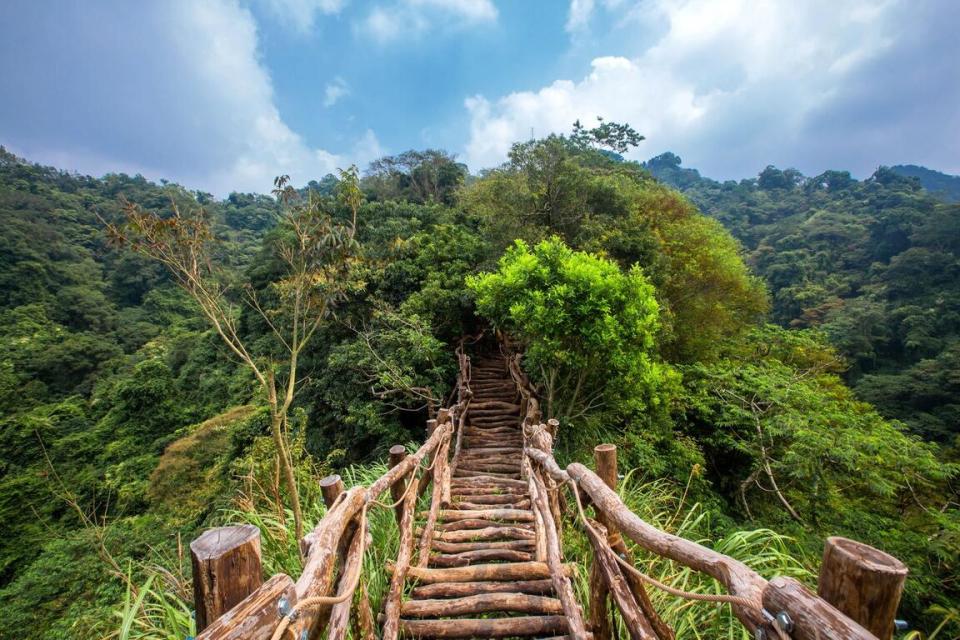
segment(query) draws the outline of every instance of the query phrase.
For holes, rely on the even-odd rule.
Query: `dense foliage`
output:
[[[39,167],[0,151],[0,317],[0,452],[0,638],[98,638],[130,622],[130,637],[172,637],[189,634],[189,574],[178,549],[201,528],[226,521],[250,521],[262,528],[267,571],[299,571],[293,502],[298,492],[307,527],[322,515],[314,478],[335,468],[358,483],[382,471],[373,462],[393,443],[419,440],[427,413],[445,403],[455,374],[452,345],[489,323],[508,331],[525,348],[525,367],[561,421],[560,453],[584,461],[601,438],[622,445],[624,466],[638,467],[645,481],[625,484],[633,508],[665,528],[700,537],[767,568],[810,578],[824,535],[846,534],[888,549],[912,567],[904,613],[923,627],[928,606],[955,607],[960,597],[955,435],[958,369],[957,210],[887,169],[860,183],[837,171],[812,179],[770,167],[755,180],[722,184],[704,179],[669,155],[639,166],[618,155],[643,138],[628,126],[602,121],[593,129],[516,144],[505,165],[475,177],[443,151],[411,151],[375,162],[365,175],[321,176],[299,191],[280,184],[275,196],[232,194],[226,199],[118,174],[96,179]],[[140,222],[133,249],[146,232],[202,230],[203,278],[212,277],[235,339],[256,367],[239,359],[181,275],[140,253],[108,243],[107,226]],[[286,331],[298,290],[303,295],[334,294],[294,360]],[[729,619],[684,607],[668,614],[678,625],[719,635]],[[269,381],[299,380],[288,412],[279,420],[258,371]],[[298,246],[317,252],[300,271],[291,265],[300,214],[339,237],[307,232]],[[377,529],[373,563],[389,557],[393,542],[387,529]],[[652,566],[664,580],[696,580],[670,566]],[[285,454],[296,490],[279,479]],[[329,247],[348,248],[329,262]]]
[[[820,328],[849,365],[844,375],[859,397],[876,405],[884,415],[903,420],[924,437],[950,443],[960,431],[960,205],[945,203],[921,188],[918,181],[882,167],[864,182],[853,179],[848,172],[831,171],[808,179],[798,172],[768,167],[755,179],[721,183],[701,177],[695,170],[682,168],[678,157],[667,153],[645,164],[656,175],[681,190],[708,214],[721,222],[745,245],[748,263],[768,282],[773,298],[772,318],[783,326]]]

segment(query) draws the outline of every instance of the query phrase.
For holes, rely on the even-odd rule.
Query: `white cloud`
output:
[[[283,22],[291,26],[300,33],[304,35],[312,31],[318,14],[323,15],[334,15],[340,13],[348,0],[260,0],[273,14]]]
[[[0,43],[0,91],[9,84],[20,87],[15,98],[0,105],[0,138],[34,161],[53,162],[63,168],[98,174],[108,171],[140,172],[153,179],[166,178],[223,196],[233,190],[268,192],[276,175],[289,174],[295,184],[302,184],[352,163],[362,164],[382,154],[374,132],[367,130],[339,154],[310,144],[284,121],[276,105],[270,74],[259,58],[257,26],[252,15],[235,0],[178,0],[141,6],[121,3],[114,7],[77,5],[76,15],[45,13],[27,17],[37,32],[28,42],[40,51],[22,50],[18,56],[9,55]],[[71,39],[58,37],[65,23],[71,25]],[[51,71],[43,78],[30,64],[42,65]]]
[[[474,171],[503,161],[511,143],[528,137],[532,126],[538,137],[551,132],[567,133],[576,119],[591,123],[596,115],[631,124],[648,138],[635,155],[644,157],[670,149],[680,153],[686,161],[714,176],[752,175],[758,162],[792,163],[809,157],[803,152],[810,122],[845,95],[850,79],[895,50],[903,21],[910,19],[909,3],[823,0],[797,3],[785,0],[735,0],[719,3],[712,0],[647,0],[633,5],[606,7],[621,10],[621,20],[664,25],[650,45],[633,57],[600,57],[593,60],[589,74],[578,80],[557,80],[537,90],[522,91],[492,99],[482,96],[469,97],[465,103],[471,122],[465,157]],[[591,0],[572,0],[567,26],[571,30],[586,29],[595,7]],[[630,41],[629,25],[619,29],[625,43]],[[874,165],[891,160],[877,156]]]
[[[332,82],[327,84],[325,88],[325,95],[323,105],[328,108],[333,106],[342,98],[350,94],[350,89],[346,82],[341,78],[337,77]]]
[[[595,8],[594,0],[571,0],[566,27],[567,32],[574,32],[584,28],[587,26]]]
[[[368,36],[381,44],[388,44],[402,39],[417,39],[430,30],[438,28],[459,29],[496,22],[499,13],[491,0],[397,0],[390,4],[376,5],[356,27],[357,32]]]

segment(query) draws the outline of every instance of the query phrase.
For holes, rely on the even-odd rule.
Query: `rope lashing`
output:
[[[270,640],[280,640],[289,629],[290,625],[302,610],[323,606],[332,606],[345,602],[353,597],[359,585],[362,572],[363,558],[366,553],[366,545],[362,544],[361,551],[360,569],[352,576],[350,586],[339,596],[318,596],[307,598],[298,602],[281,619]],[[366,535],[368,525],[367,510],[370,505],[387,509],[393,509],[406,501],[413,487],[417,486],[418,482],[412,481],[421,473],[425,473],[433,470],[437,462],[436,456],[428,467],[423,467],[423,458],[417,461],[417,465],[407,473],[412,477],[399,500],[393,504],[387,504],[374,499],[364,503],[359,514],[360,528],[358,535],[363,539]],[[438,444],[437,452],[448,439],[449,435],[445,435]],[[336,506],[346,493],[342,493],[330,508]]]
[[[272,635],[270,640],[280,640],[288,630],[290,625],[296,618],[299,612],[305,609],[320,606],[332,606],[346,601],[352,598],[359,584],[362,571],[362,557],[365,553],[365,545],[363,541],[366,535],[367,525],[367,506],[365,503],[361,508],[359,517],[360,523],[360,528],[356,535],[361,536],[361,561],[355,574],[351,579],[351,583],[344,593],[338,596],[316,596],[299,601],[286,615],[282,617],[277,627]]]
[[[690,592],[672,587],[642,572],[613,551],[612,555],[620,566],[639,579],[669,594],[688,600],[731,604],[752,610],[768,620],[781,640],[789,640],[789,636],[785,630],[781,628],[780,622],[752,600],[741,596],[722,594],[707,594]],[[578,511],[578,515],[582,525],[590,530],[599,540],[605,538],[589,521],[585,512],[577,484],[571,477],[567,481],[576,500]]]

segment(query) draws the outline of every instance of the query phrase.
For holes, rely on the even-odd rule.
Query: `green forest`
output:
[[[523,345],[525,369],[539,390],[547,415],[559,419],[558,460],[589,462],[595,444],[611,441],[619,446],[624,500],[647,521],[743,560],[767,576],[788,574],[814,584],[825,537],[842,534],[892,553],[911,568],[900,613],[925,639],[960,637],[960,207],[955,179],[918,167],[882,167],[862,181],[839,169],[813,177],[769,165],[754,178],[722,182],[703,177],[670,152],[640,164],[622,157],[643,138],[627,126],[603,121],[598,127],[513,144],[507,163],[476,175],[443,150],[410,151],[296,186],[281,175],[272,194],[231,193],[227,198],[122,173],[90,178],[31,163],[0,148],[0,529],[0,639],[185,638],[193,633],[188,542],[208,526],[251,522],[262,529],[265,571],[299,574],[298,540],[324,514],[316,479],[335,471],[354,484],[380,474],[390,445],[420,442],[428,415],[448,403],[458,370],[454,350],[460,337],[496,327]],[[722,605],[678,606],[661,609],[681,637],[750,638]],[[652,574],[692,589],[715,589],[663,562],[647,559]],[[391,539],[375,539],[375,557],[390,557]]]

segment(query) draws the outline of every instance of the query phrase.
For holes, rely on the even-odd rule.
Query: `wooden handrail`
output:
[[[790,636],[795,640],[876,640],[876,636],[791,578],[777,578],[769,582],[746,564],[694,542],[658,529],[637,516],[602,479],[582,464],[574,463],[562,468],[552,456],[553,435],[541,419],[540,409],[534,388],[520,366],[520,354],[514,352],[509,344],[502,340],[501,347],[512,378],[522,399],[522,418],[525,458],[530,460],[533,473],[542,472],[544,478],[581,492],[602,519],[645,550],[711,576],[722,584],[731,595],[743,598],[752,605],[733,604],[733,612],[747,628],[766,637],[777,638],[784,624],[790,627]],[[629,630],[640,637],[657,637],[648,633],[651,628],[647,620],[639,621],[637,603],[624,600],[628,593],[613,583],[617,574],[609,565],[609,541],[605,541],[603,556],[598,558],[610,589],[625,621],[634,620],[637,627]],[[593,545],[601,543],[594,537],[587,533]]]
[[[523,453],[520,468],[529,490],[534,529],[536,570],[550,578],[564,616],[549,619],[549,628],[566,629],[569,636],[582,640],[591,637],[570,581],[570,568],[563,564],[560,519],[564,515],[560,500],[563,488],[572,489],[595,558],[591,578],[591,613],[593,637],[609,640],[609,626],[604,629],[597,616],[605,616],[607,597],[614,603],[634,640],[672,640],[673,633],[655,612],[643,586],[645,582],[680,597],[718,600],[730,603],[736,616],[758,637],[779,638],[786,630],[794,640],[878,640],[867,629],[792,578],[780,577],[768,581],[747,565],[702,545],[658,529],[634,514],[614,490],[615,449],[602,448],[612,459],[604,467],[607,481],[577,462],[562,468],[552,456],[558,422],[551,419],[545,425],[535,390],[520,366],[520,356],[502,341],[503,355],[520,400]],[[420,576],[428,565],[437,515],[450,504],[451,477],[460,458],[461,444],[473,395],[470,386],[472,370],[462,339],[456,350],[458,365],[456,404],[438,411],[436,419],[428,421],[428,437],[416,452],[402,457],[396,450],[389,470],[369,485],[344,490],[338,476],[322,482],[328,512],[300,544],[307,558],[298,581],[278,573],[203,630],[197,640],[265,640],[290,630],[296,638],[318,639],[328,625],[330,640],[345,638],[366,547],[366,514],[389,489],[398,506],[400,543],[384,608],[383,638],[396,640],[403,622],[406,634],[414,626],[424,633],[437,625],[400,620],[401,596],[407,576]],[[682,592],[637,571],[620,534],[644,550],[715,578],[731,595],[705,596]],[[415,541],[415,506],[419,495],[432,484],[433,490],[419,545]],[[373,614],[362,589],[357,604],[364,637],[372,637]],[[583,502],[593,507],[597,520],[586,517]],[[499,633],[508,631],[506,619],[497,621]],[[531,518],[528,511],[514,511],[509,516]],[[475,512],[459,509],[458,515],[471,518]],[[893,599],[886,608],[886,617],[897,605]],[[428,459],[432,469],[418,478]],[[230,601],[235,602],[245,591],[238,591]]]
[[[388,490],[400,484],[408,487],[400,508],[401,548],[408,563],[413,550],[412,516],[419,489],[412,484],[419,484],[415,474],[426,458],[437,455],[433,473],[424,477],[427,482],[445,478],[441,485],[447,486],[447,496],[435,490],[431,510],[435,512],[444,496],[449,502],[450,438],[456,433],[458,454],[465,416],[472,394],[469,389],[470,361],[461,344],[457,351],[459,369],[456,389],[458,402],[450,408],[438,411],[437,426],[417,451],[405,457],[367,487],[358,486],[342,492],[342,482],[330,481],[324,495],[335,499],[324,516],[302,542],[306,557],[300,578],[294,584],[288,576],[276,575],[254,591],[198,636],[197,640],[268,640],[276,628],[278,619],[308,599],[328,599],[335,591],[345,597],[350,595],[348,579],[361,569],[365,542],[356,538],[359,521],[365,509],[370,508]],[[330,631],[333,638],[343,637],[349,617],[350,599],[336,604],[322,604],[299,609],[286,628],[296,637],[319,638],[334,612]],[[389,618],[396,618],[398,607],[388,607]],[[386,626],[391,636],[395,636],[395,624]],[[370,611],[362,611],[361,618],[370,616]],[[342,575],[337,581],[338,566]],[[429,539],[425,551],[429,555]]]

